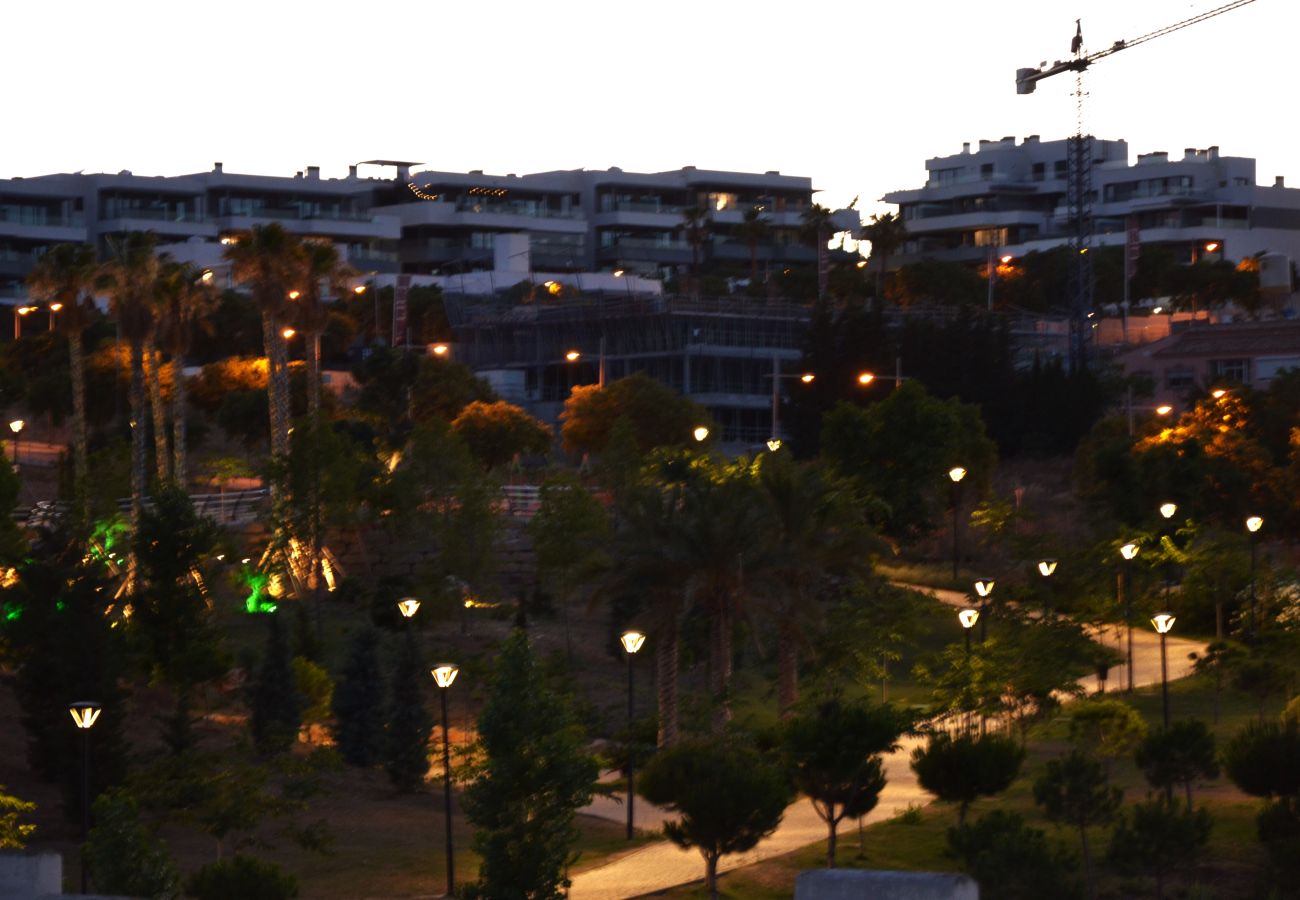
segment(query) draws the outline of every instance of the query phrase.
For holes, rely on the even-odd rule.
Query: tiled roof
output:
[[[1165,358],[1235,355],[1246,356],[1300,354],[1300,322],[1295,321],[1273,320],[1273,321],[1220,325],[1198,326],[1174,334],[1160,342],[1162,346],[1152,351],[1151,356]]]

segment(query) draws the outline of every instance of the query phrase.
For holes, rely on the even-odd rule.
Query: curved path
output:
[[[571,900],[623,900],[703,879],[704,861],[696,850],[683,850],[664,840],[641,848],[572,877]],[[723,872],[788,853],[826,838],[827,828],[805,797],[790,805],[776,831],[749,852],[722,857],[718,870]],[[911,750],[923,742],[922,736],[905,736],[898,750],[883,758],[887,782],[876,809],[865,818],[867,825],[888,819],[912,805],[925,805],[932,797],[920,788],[910,767]],[[1151,629],[1135,629],[1133,639],[1136,687],[1160,682],[1159,638]],[[1204,643],[1170,636],[1167,651],[1170,680],[1183,677],[1191,673],[1190,653],[1204,651]],[[634,810],[637,828],[654,830],[673,815],[639,800]],[[624,806],[603,797],[582,812],[625,822]],[[960,608],[968,605],[968,598],[960,592],[903,585],[931,595],[949,605]],[[1108,628],[1096,635],[1098,641],[1120,650],[1121,628]],[[1119,665],[1108,672],[1108,689],[1119,690],[1127,680],[1124,667]],[[1098,687],[1095,675],[1080,680],[1080,685],[1091,694]]]

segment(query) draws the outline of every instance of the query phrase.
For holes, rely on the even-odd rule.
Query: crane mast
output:
[[[1083,74],[1093,62],[1249,4],[1255,0],[1234,1],[1129,40],[1118,40],[1104,50],[1088,53],[1083,46],[1080,20],[1076,20],[1076,31],[1071,48],[1074,58],[1045,65],[1016,69],[1016,94],[1033,94],[1038,81],[1066,72],[1075,72],[1076,131],[1068,142],[1068,175],[1066,201],[1069,228],[1069,248],[1073,264],[1068,267],[1068,287],[1070,306],[1069,331],[1069,364],[1072,372],[1085,368],[1090,330],[1087,318],[1092,311],[1095,285],[1090,247],[1093,230],[1092,197],[1092,154],[1093,136],[1084,134],[1083,121]]]

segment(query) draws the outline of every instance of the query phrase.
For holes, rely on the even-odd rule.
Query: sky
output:
[[[344,176],[349,164],[373,158],[412,160],[434,169],[504,174],[580,168],[661,171],[687,166],[810,176],[823,204],[839,208],[857,197],[864,215],[889,210],[878,201],[887,191],[921,186],[925,159],[959,152],[964,141],[1039,134],[1044,141],[1068,136],[1075,128],[1074,78],[1066,74],[1041,82],[1033,95],[1015,94],[1014,70],[1066,58],[1079,16],[1087,48],[1095,51],[1220,6],[1227,0],[982,0],[858,0],[854,3],[714,0],[494,2],[226,0],[218,4],[194,2],[0,0],[0,84],[5,85],[0,178],[82,170],[167,175],[204,171],[220,160],[228,171],[283,175],[317,164],[325,177]],[[1131,160],[1140,152],[1219,146],[1223,155],[1256,157],[1261,184],[1281,174],[1300,187],[1294,125],[1294,57],[1300,2],[1258,0],[1241,8],[1099,61],[1086,76],[1085,130],[1102,138],[1127,139]]]

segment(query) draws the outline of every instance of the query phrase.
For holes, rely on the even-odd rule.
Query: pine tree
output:
[[[572,850],[578,836],[574,822],[576,810],[590,801],[598,772],[596,760],[583,750],[583,738],[568,701],[548,686],[529,647],[526,634],[517,628],[499,650],[497,671],[478,723],[481,761],[464,796],[465,811],[476,827],[474,846],[482,858],[478,882],[471,891],[479,896],[500,900],[517,897],[544,900],[561,897],[569,884],[565,873],[574,856]]]
[[[267,755],[286,751],[295,743],[301,722],[301,704],[295,688],[288,644],[277,614],[267,614],[268,626],[268,644],[254,691],[251,724],[253,739],[259,753]]]
[[[334,692],[332,707],[335,718],[333,737],[344,760],[354,766],[372,766],[380,760],[383,743],[384,712],[382,679],[379,661],[376,631],[368,628],[356,634],[352,640],[347,661]]]
[[[413,791],[422,784],[428,769],[428,742],[433,723],[427,704],[426,689],[429,676],[424,670],[413,638],[409,633],[402,644],[394,671],[387,718],[383,751],[384,768],[393,784],[401,791]]]

